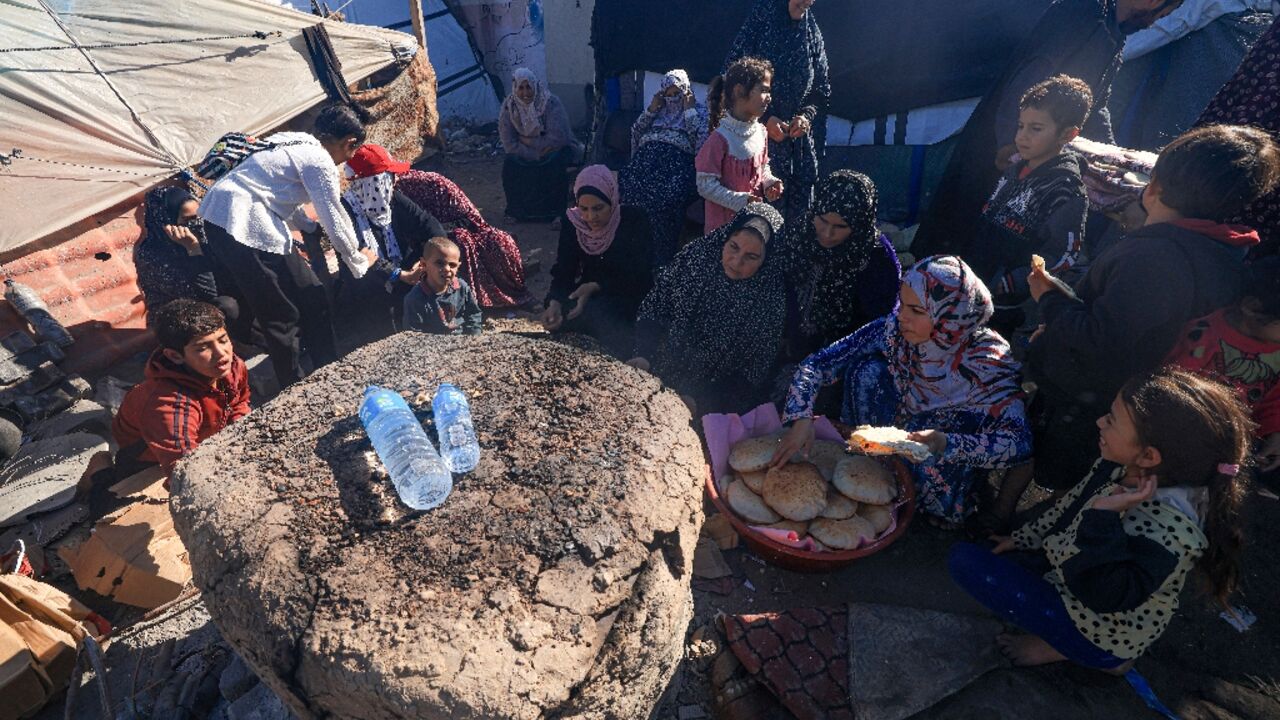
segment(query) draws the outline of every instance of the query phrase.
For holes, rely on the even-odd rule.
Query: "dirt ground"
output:
[[[1234,601],[1257,614],[1256,624],[1241,634],[1218,615],[1222,610],[1189,588],[1181,611],[1167,633],[1138,664],[1162,701],[1185,720],[1280,717],[1280,581],[1275,558],[1280,557],[1280,501],[1254,494],[1247,512],[1249,538],[1241,589]],[[711,623],[717,613],[750,613],[855,602],[872,602],[971,614],[985,612],[952,583],[945,568],[946,549],[958,536],[917,523],[892,547],[845,569],[825,575],[807,575],[770,567],[745,548],[724,553],[736,581],[729,596],[694,590],[695,618],[689,633]],[[964,691],[917,717],[926,718],[1155,718],[1123,680],[1061,665],[1029,670],[1009,668],[991,672]],[[500,156],[436,157],[423,168],[442,172],[461,185],[490,222],[513,233],[527,260],[534,260],[539,269],[527,278],[535,295],[541,299],[549,283],[548,272],[554,260],[558,231],[548,225],[504,222]],[[654,717],[689,720],[713,714],[706,660],[688,658]]]

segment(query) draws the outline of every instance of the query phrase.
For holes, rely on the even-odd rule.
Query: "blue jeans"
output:
[[[952,546],[948,559],[950,574],[955,583],[997,616],[1044,640],[1069,660],[1088,667],[1107,670],[1127,662],[1099,648],[1081,634],[1068,614],[1058,591],[1050,583],[1003,556],[995,555],[987,548],[976,544],[960,542]]]

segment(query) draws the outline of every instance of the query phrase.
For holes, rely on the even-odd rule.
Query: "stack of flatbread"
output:
[[[731,509],[751,525],[793,531],[802,539],[808,534],[819,550],[831,551],[855,549],[871,542],[883,535],[893,522],[897,485],[891,472],[876,459],[847,453],[842,443],[816,439],[807,458],[793,457],[787,465],[770,470],[768,466],[781,438],[779,433],[740,441],[731,448],[728,462],[735,475],[724,490],[724,495]]]

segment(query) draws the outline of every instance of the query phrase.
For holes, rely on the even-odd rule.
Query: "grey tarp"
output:
[[[5,0],[0,3],[0,155],[8,159],[16,148],[21,154],[0,163],[0,252],[12,250],[121,202],[200,159],[218,137],[228,131],[261,132],[278,125],[326,96],[309,62],[301,30],[320,21],[318,17],[255,0]],[[415,47],[412,37],[395,31],[328,21],[326,26],[348,82],[357,82],[395,61],[394,47]],[[118,47],[76,50],[69,35],[82,46],[110,44]],[[243,36],[278,31],[281,35],[259,38]],[[120,47],[159,40],[180,42]],[[219,40],[199,39],[213,36],[242,36]]]

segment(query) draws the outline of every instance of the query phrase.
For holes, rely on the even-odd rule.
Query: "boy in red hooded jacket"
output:
[[[246,365],[234,354],[222,312],[209,303],[179,298],[152,312],[151,325],[161,344],[148,359],[144,381],[128,392],[113,423],[112,431],[119,448],[116,458],[117,477],[125,477],[157,463],[168,471],[180,459],[222,428],[250,412],[250,395]]]

